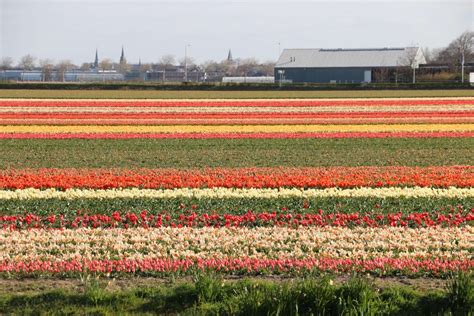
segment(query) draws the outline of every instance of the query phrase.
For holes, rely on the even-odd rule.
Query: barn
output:
[[[422,49],[418,47],[406,47],[402,48],[377,48],[355,49],[284,49],[279,58],[275,66],[274,73],[276,81],[284,82],[303,83],[358,83],[378,81],[388,81],[396,75],[397,70],[402,69],[418,68],[419,64],[425,64],[426,62]],[[378,78],[382,78],[385,76],[384,80],[378,80]]]

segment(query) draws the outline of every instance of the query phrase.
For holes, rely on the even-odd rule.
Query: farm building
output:
[[[418,68],[419,65],[426,63],[422,50],[418,47],[408,47],[404,48],[382,48],[360,49],[284,49],[275,66],[274,72],[276,81],[300,83],[357,83],[377,81],[393,81],[399,69],[403,69]]]

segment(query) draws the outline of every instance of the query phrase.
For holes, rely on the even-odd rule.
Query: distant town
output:
[[[100,51],[91,54],[91,61],[76,65],[67,60],[56,62],[50,59],[39,59],[28,53],[16,62],[10,57],[3,57],[0,61],[0,81],[38,82],[103,82],[126,81],[175,82],[274,83],[352,83],[375,82],[415,82],[419,81],[446,82],[465,82],[468,73],[474,72],[474,32],[466,31],[444,48],[431,50],[427,48],[415,47],[391,47],[348,49],[339,48],[329,49],[284,49],[276,62],[272,61],[261,62],[254,58],[234,58],[230,48],[222,61],[213,61],[197,64],[193,58],[186,55],[179,59],[172,55],[162,56],[156,63],[144,63],[140,60],[131,63],[127,60],[125,47],[122,47],[117,61],[107,58],[100,58]]]

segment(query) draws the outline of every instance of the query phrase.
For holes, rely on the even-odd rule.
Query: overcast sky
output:
[[[99,49],[99,58],[109,58],[118,61],[122,44],[129,62],[157,62],[162,55],[173,54],[179,59],[183,57],[185,44],[189,43],[188,53],[199,62],[211,59],[220,60],[225,58],[230,47],[235,58],[253,56],[262,61],[277,59],[280,43],[282,48],[333,48],[396,47],[418,44],[424,47],[435,48],[445,46],[462,32],[474,29],[473,0],[344,0],[301,0],[297,1],[247,0],[167,0],[0,0],[0,55],[13,57],[16,63],[20,57],[28,53],[40,58],[69,59],[78,64],[93,61],[95,49]]]

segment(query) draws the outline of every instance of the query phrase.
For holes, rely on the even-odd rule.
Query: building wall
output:
[[[291,81],[295,83],[328,83],[332,82],[343,83],[359,83],[364,82],[364,75],[365,71],[371,71],[371,68],[275,68],[274,72],[276,81],[280,80],[279,70],[284,70],[284,80]]]

